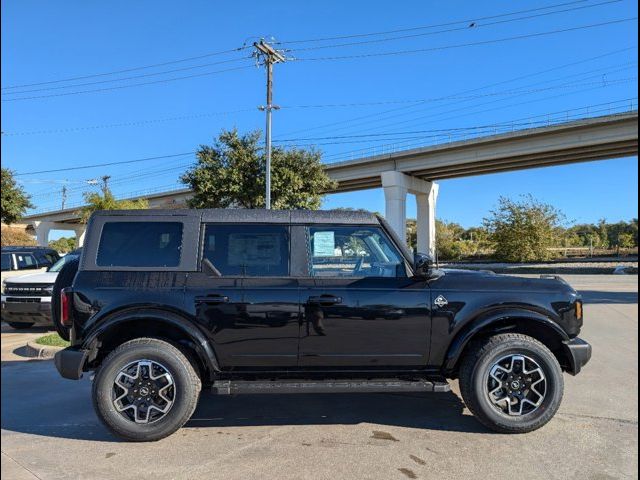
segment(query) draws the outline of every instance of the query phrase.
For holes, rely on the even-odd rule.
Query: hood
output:
[[[51,285],[55,283],[56,278],[58,274],[57,272],[39,272],[37,273],[33,273],[10,277],[5,280],[5,284],[44,284]]]
[[[497,274],[489,270],[442,269],[442,273],[448,277],[459,278],[460,285],[465,285],[465,288],[472,288],[475,290],[517,290],[533,292],[545,292],[565,294],[574,297],[577,293],[565,280],[558,276],[554,275],[541,275],[538,277],[528,277],[513,275]]]

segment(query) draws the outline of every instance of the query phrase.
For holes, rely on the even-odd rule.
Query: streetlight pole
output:
[[[258,108],[266,113],[265,144],[265,154],[266,160],[265,171],[265,208],[270,210],[271,206],[271,148],[272,111],[280,108],[272,103],[273,63],[284,62],[285,58],[282,54],[263,40],[259,42],[255,42],[254,46],[256,49],[256,57],[262,58],[266,69],[266,105]]]

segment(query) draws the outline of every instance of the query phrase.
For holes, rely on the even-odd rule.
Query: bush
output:
[[[561,212],[550,205],[540,202],[529,195],[523,197],[522,201],[514,201],[504,197],[500,197],[497,209],[491,212],[490,217],[485,219],[484,223],[490,234],[491,240],[495,247],[495,255],[497,259],[510,262],[521,262],[544,261],[551,259],[555,254],[548,249],[558,244],[558,234],[561,230],[561,221],[564,217]]]

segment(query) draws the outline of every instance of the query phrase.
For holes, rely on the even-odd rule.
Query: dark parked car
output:
[[[202,387],[218,394],[349,392],[449,392],[447,379],[458,378],[465,404],[485,426],[500,432],[525,433],[543,426],[557,412],[563,393],[563,371],[576,375],[591,357],[591,346],[578,337],[582,323],[582,302],[575,290],[559,278],[522,278],[475,272],[437,269],[427,255],[412,255],[381,217],[357,212],[227,210],[99,211],[90,220],[79,265],[65,275],[60,308],[60,321],[70,329],[71,346],[56,355],[56,365],[63,378],[79,379],[85,371],[96,371],[92,397],[97,414],[113,433],[129,440],[144,441],[166,437],[182,426],[193,414]]]

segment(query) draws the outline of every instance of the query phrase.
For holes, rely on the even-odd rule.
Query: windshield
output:
[[[1,256],[1,270],[4,271],[11,270],[11,254],[9,253],[2,253]]]
[[[66,263],[70,261],[79,257],[78,255],[77,255],[68,254],[63,257],[62,257],[54,264],[50,267],[48,271],[51,272],[59,272]]]

